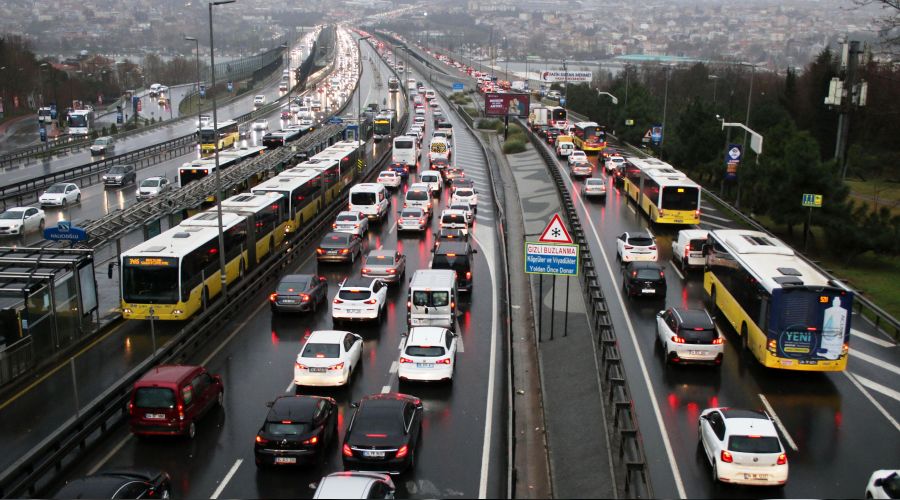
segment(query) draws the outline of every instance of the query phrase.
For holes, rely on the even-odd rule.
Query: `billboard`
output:
[[[484,107],[486,116],[517,116],[521,118],[527,118],[530,112],[529,108],[530,102],[530,95],[526,93],[503,93],[489,92],[485,94],[485,102]]]
[[[574,83],[585,82],[591,82],[593,76],[592,71],[573,71],[551,70],[541,71],[541,81],[545,82],[556,83],[570,82]]]

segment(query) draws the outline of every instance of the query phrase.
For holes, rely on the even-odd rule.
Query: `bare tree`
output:
[[[853,4],[859,7],[880,6],[885,15],[877,18],[876,21],[880,28],[879,35],[882,41],[885,51],[892,54],[896,54],[900,53],[900,0],[852,0]]]

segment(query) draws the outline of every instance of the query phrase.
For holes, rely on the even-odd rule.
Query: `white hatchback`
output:
[[[343,321],[378,321],[382,319],[387,299],[387,286],[381,280],[372,278],[348,278],[341,285],[332,303],[332,318],[333,324]]]
[[[313,331],[309,336],[302,350],[297,356],[294,368],[294,384],[299,387],[310,386],[341,386],[347,383],[360,361],[363,342],[360,336],[351,332],[334,330]]]
[[[472,211],[477,211],[478,195],[474,188],[464,188],[460,187],[453,189],[453,193],[450,202],[451,204],[462,203],[468,204]]]
[[[446,328],[438,327],[414,327],[410,330],[400,355],[398,374],[400,381],[452,381],[457,350],[458,336]]]
[[[81,196],[80,190],[76,184],[72,183],[59,183],[49,186],[45,192],[40,195],[39,202],[41,206],[66,206],[70,203],[76,203],[80,202]]]
[[[769,486],[785,484],[788,479],[789,469],[787,457],[773,422],[767,414],[763,412],[733,408],[711,408],[703,411],[699,418],[699,433],[701,446],[711,467],[713,481],[736,484]]]
[[[617,238],[617,259],[623,262],[642,261],[650,261],[654,262],[658,260],[658,252],[655,240],[652,236],[646,233],[631,233],[625,232]]]
[[[394,171],[381,171],[378,176],[376,182],[390,188],[398,188],[402,182],[402,178]]]
[[[588,158],[584,151],[578,150],[574,150],[569,153],[567,160],[568,160],[569,167],[575,163],[580,162],[589,162]]]
[[[358,211],[341,211],[336,217],[335,221],[332,225],[332,229],[337,232],[341,232],[355,234],[361,237],[366,234],[369,228],[369,220],[365,215]]]

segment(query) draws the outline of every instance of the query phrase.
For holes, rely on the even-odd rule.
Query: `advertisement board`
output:
[[[593,77],[592,71],[579,71],[547,70],[541,71],[541,81],[551,83],[556,83],[569,82],[573,83],[586,82],[591,82]]]
[[[517,116],[521,118],[527,118],[530,112],[530,95],[526,93],[499,93],[489,92],[485,94],[485,100],[484,107],[486,116]]]

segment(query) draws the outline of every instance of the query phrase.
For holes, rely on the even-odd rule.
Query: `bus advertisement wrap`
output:
[[[530,98],[529,94],[523,93],[493,93],[489,92],[485,94],[485,102],[484,107],[486,116],[517,116],[521,118],[528,118],[530,111]]]
[[[795,294],[803,296],[802,301],[792,300],[794,306],[799,306],[798,302],[808,302],[810,318],[806,321],[785,324],[779,335],[777,345],[777,355],[784,358],[795,359],[801,364],[808,360],[814,363],[817,359],[836,360],[841,356],[846,339],[846,334],[849,330],[849,320],[851,313],[852,297],[826,290],[820,293],[805,291],[781,292],[785,297]],[[790,316],[789,311],[784,316]]]

